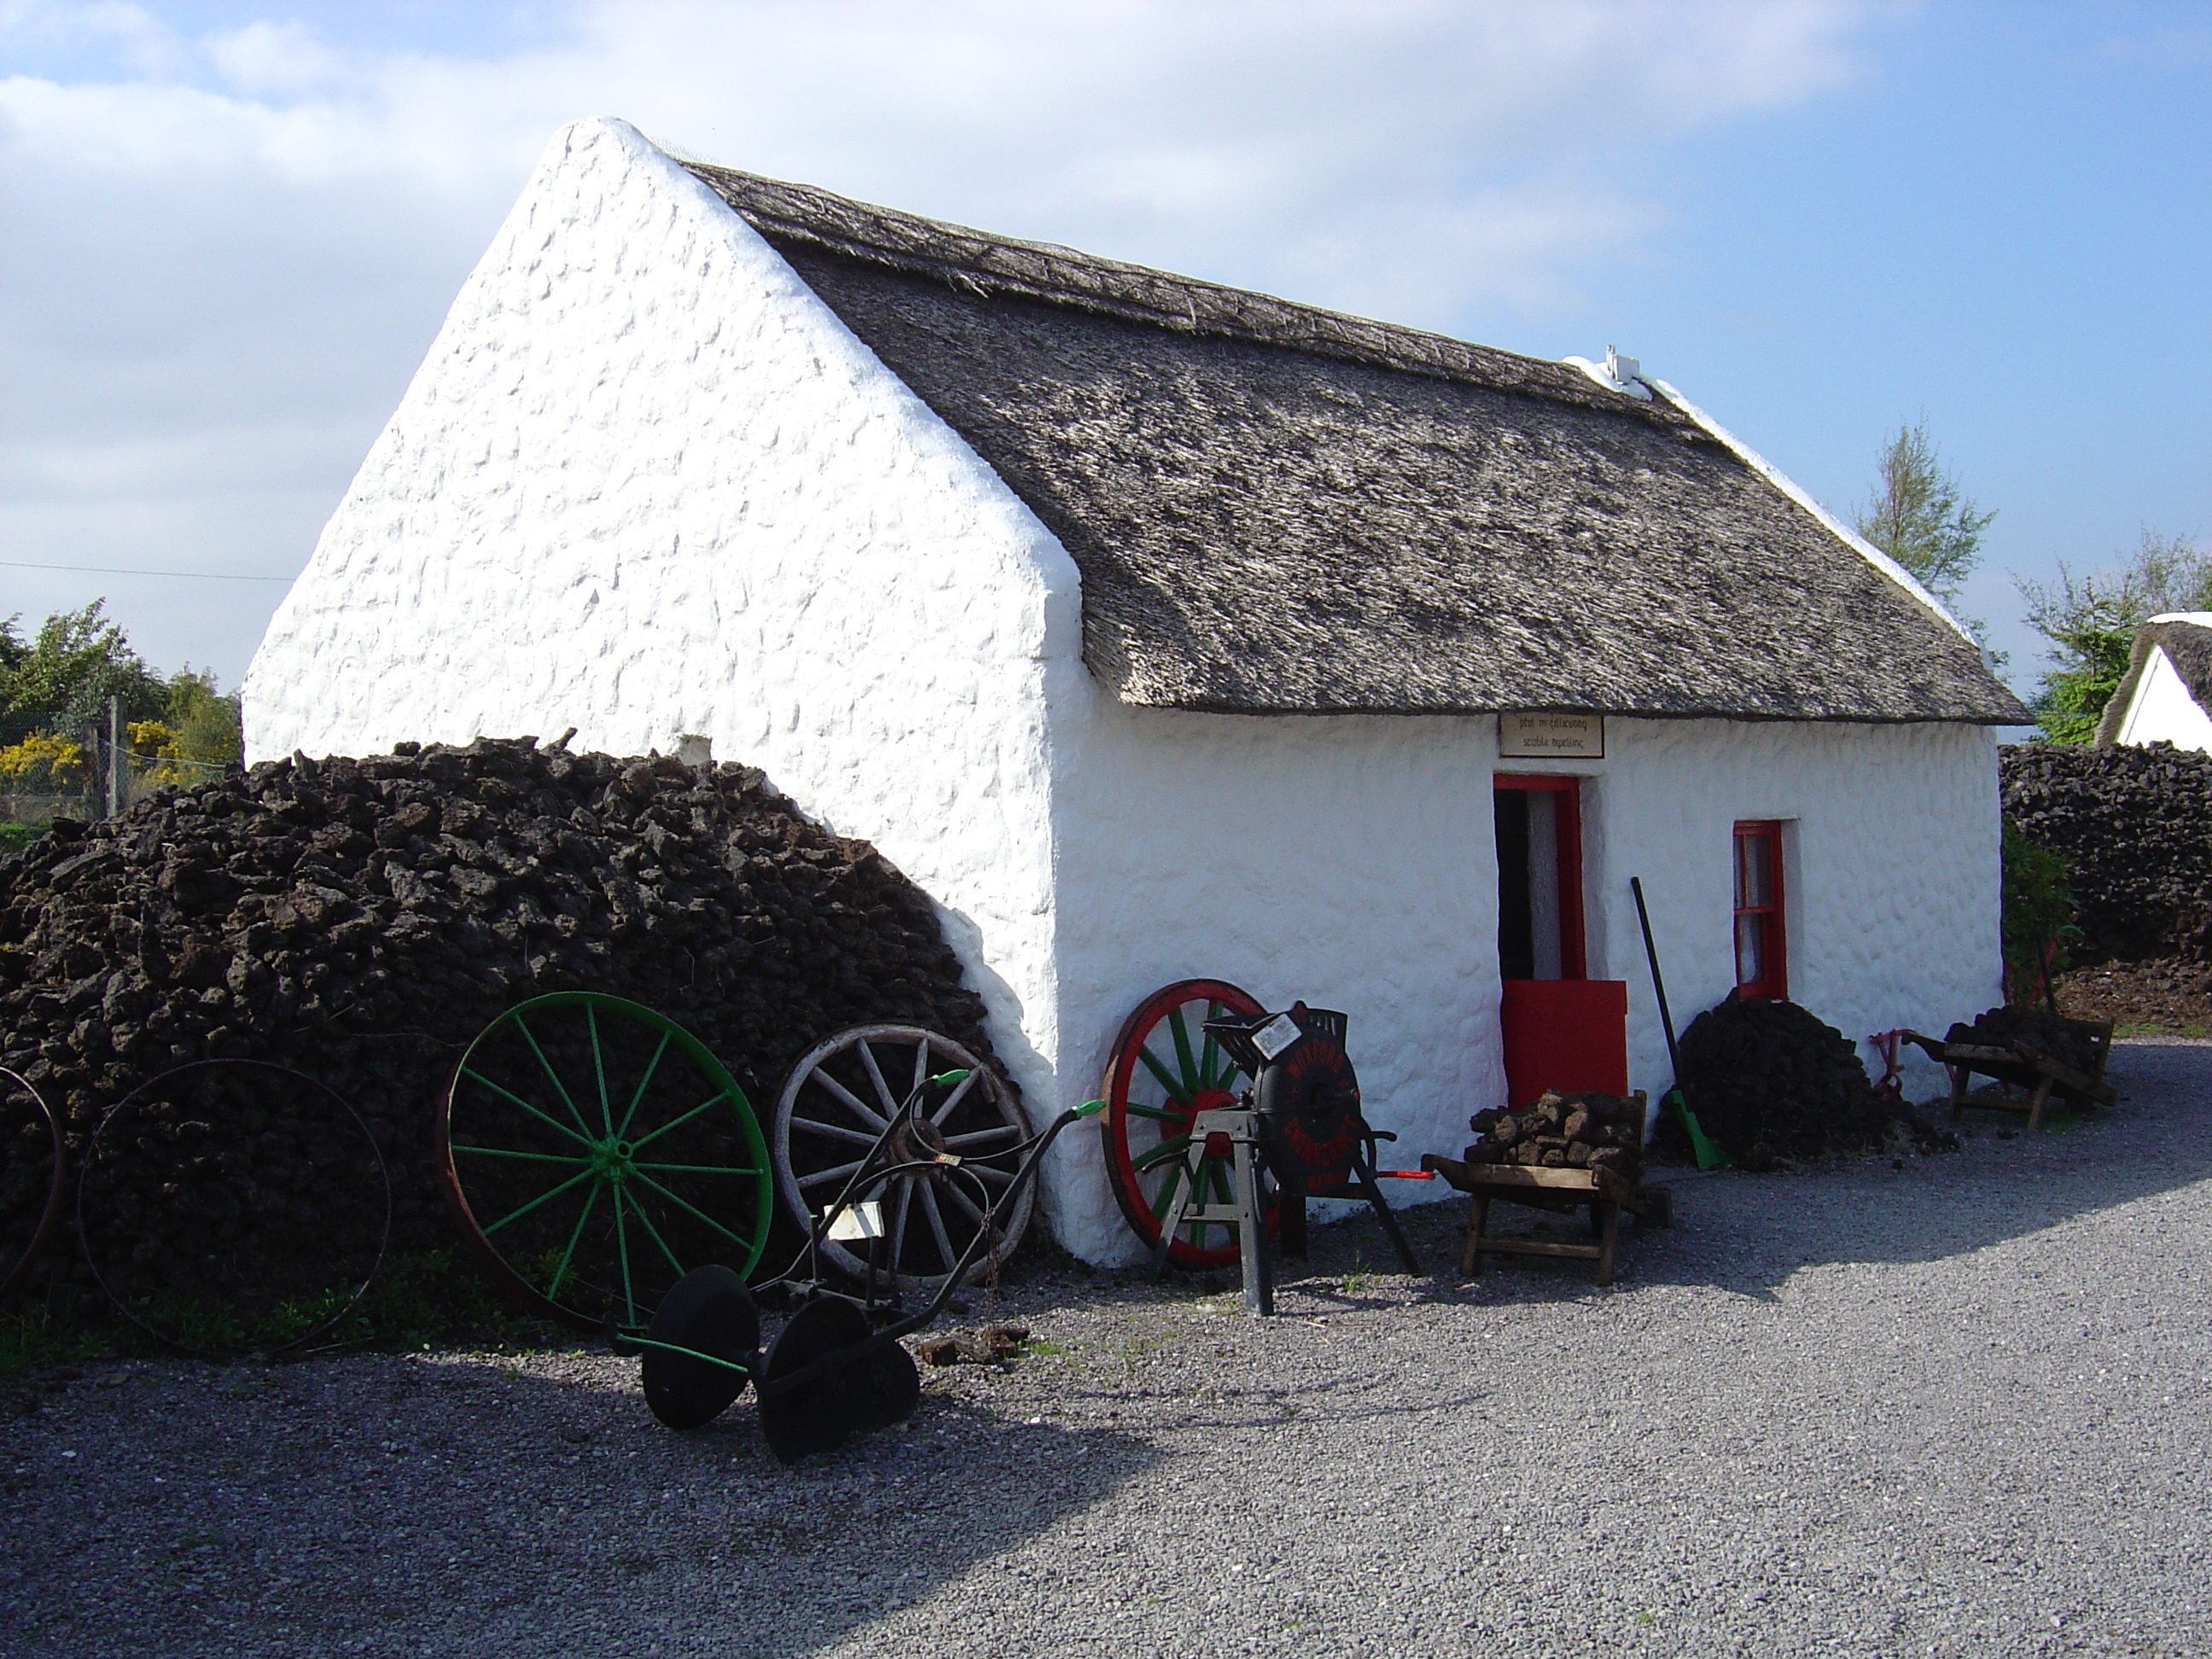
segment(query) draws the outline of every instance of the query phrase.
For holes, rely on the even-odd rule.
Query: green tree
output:
[[[1939,449],[1929,435],[1923,421],[1901,425],[1881,454],[1872,497],[1855,516],[1857,532],[1907,570],[1948,607],[1954,607],[1961,585],[1978,563],[1983,532],[1996,515],[1996,510],[1979,511],[1942,464]]]
[[[2125,675],[2137,631],[2151,617],[2169,612],[2212,610],[2212,551],[2181,535],[2143,529],[2136,550],[2118,568],[2078,576],[2062,561],[2055,584],[2016,580],[2027,605],[2027,620],[2051,643],[2045,657],[2051,665],[2030,704],[2045,740],[2081,745],[2093,741],[2106,706]]]
[[[11,619],[6,633],[13,650],[0,653],[5,666],[0,668],[0,714],[42,716],[58,730],[104,720],[110,697],[118,699],[125,719],[154,717],[163,711],[168,688],[130,645],[121,628],[104,616],[105,599],[96,599],[78,611],[49,615],[27,647],[14,640]]]
[[[219,764],[237,762],[243,757],[240,700],[235,694],[222,695],[212,671],[194,671],[188,665],[172,675],[167,684],[162,723],[174,733],[176,757],[192,762]]]

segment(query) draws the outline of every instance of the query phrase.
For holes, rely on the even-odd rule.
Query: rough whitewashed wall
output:
[[[1607,720],[1607,758],[1578,764],[1498,760],[1493,718],[1249,718],[1121,708],[1093,685],[1055,728],[1060,896],[1058,1016],[1067,1098],[1094,1086],[1121,1019],[1150,991],[1178,977],[1225,977],[1276,1006],[1297,999],[1346,1010],[1370,1119],[1401,1136],[1392,1158],[1410,1166],[1421,1151],[1459,1152],[1468,1112],[1502,1098],[1492,777],[1497,770],[1583,774],[1589,971],[1629,984],[1632,1084],[1657,1095],[1671,1079],[1627,881],[1643,876],[1677,1022],[1723,998],[1733,983],[1731,830],[1737,818],[1786,819],[1791,994],[1854,1040],[1905,1024],[1937,1030],[1998,1000],[1996,787],[1992,737],[1972,728]],[[1105,1194],[1095,1144],[1084,1138],[1081,1227],[1125,1261],[1135,1254]],[[1908,1085],[1931,1093],[1942,1081],[1924,1062]],[[1426,1188],[1393,1182],[1399,1199],[1438,1196]]]
[[[1905,1025],[1936,1032],[2001,1000],[1999,821],[1995,734],[1976,726],[1607,720],[1607,759],[1553,769],[1594,774],[1586,793],[1592,971],[1630,982],[1632,1079],[1656,1093],[1670,1075],[1650,991],[1628,878],[1641,874],[1678,1027],[1724,996],[1733,984],[1731,830],[1736,819],[1785,820],[1785,907],[1790,996],[1863,1046],[1870,1034]],[[1907,1091],[1922,1097],[1942,1086],[1940,1071],[1908,1048]]]
[[[1047,678],[1075,663],[1079,598],[1075,568],[1042,526],[721,202],[623,124],[590,120],[557,135],[273,622],[244,686],[250,755],[380,752],[397,741],[578,731],[576,744],[620,754],[674,750],[684,733],[711,738],[717,757],[757,763],[818,822],[872,841],[933,896],[990,1012],[993,1039],[1033,1102],[1054,1097],[1051,1031],[1053,897],[1044,715]]]
[[[245,687],[249,752],[376,752],[392,743],[579,728],[579,744],[627,753],[706,735],[720,755],[759,764],[813,817],[876,842],[938,900],[1036,1117],[1088,1097],[1127,1009],[1170,978],[1217,974],[1269,999],[1342,1006],[1376,1121],[1402,1133],[1402,1158],[1462,1146],[1466,1113],[1501,1093],[1490,778],[1498,763],[1492,719],[1255,719],[1121,708],[1081,667],[1077,573],[1043,527],[726,207],[623,124],[587,121],[558,136],[274,621]],[[1937,1029],[1996,1000],[1995,748],[1978,730],[1610,721],[1606,761],[1558,769],[1592,774],[1584,811],[1591,972],[1630,983],[1632,1081],[1656,1091],[1668,1079],[1626,881],[1644,876],[1680,1018],[1717,999],[1730,984],[1729,827],[1735,817],[1789,818],[1792,994],[1853,1037],[1905,1022]],[[1066,1136],[1046,1187],[1056,1232],[1085,1257],[1127,1260],[1128,1236],[1105,1190],[1093,1135]]]
[[[2208,717],[2163,647],[2154,646],[2149,654],[2119,726],[2117,740],[2121,744],[2143,745],[2163,741],[2185,749],[2212,751],[2212,719]]]

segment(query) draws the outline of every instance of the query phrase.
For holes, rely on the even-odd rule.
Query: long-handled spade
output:
[[[1675,1083],[1671,1092],[1690,1140],[1698,1167],[1704,1170],[1729,1162],[1728,1157],[1705,1133],[1690,1105],[1686,1085],[1682,1080],[1682,1069],[1640,877],[1632,877],[1631,883]]]
[[[1063,1113],[1019,1151],[1024,1159],[1007,1188],[993,1200],[980,1182],[975,1183],[984,1222],[933,1300],[921,1310],[875,1329],[868,1305],[844,1295],[817,1291],[801,1304],[763,1357],[758,1350],[758,1316],[751,1292],[735,1271],[712,1265],[688,1273],[663,1297],[643,1338],[626,1338],[622,1346],[641,1350],[643,1390],[655,1418],[673,1429],[697,1429],[734,1402],[750,1382],[757,1389],[762,1429],[772,1452],[785,1464],[837,1448],[850,1435],[885,1427],[910,1415],[920,1399],[920,1375],[900,1339],[929,1325],[945,1308],[993,1239],[995,1215],[1017,1203],[1053,1142],[1068,1125],[1103,1110],[1104,1102],[1094,1100]],[[836,1199],[813,1224],[802,1260],[813,1260],[830,1227],[862,1209],[858,1196],[901,1175],[931,1170],[959,1179],[960,1158],[942,1150],[925,1159],[880,1162],[902,1128],[915,1125],[926,1093],[919,1087],[902,1103]],[[927,1087],[954,1086],[968,1074],[957,1071],[927,1079]]]

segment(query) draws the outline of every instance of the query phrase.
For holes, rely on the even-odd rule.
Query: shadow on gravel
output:
[[[1159,1455],[1118,1432],[1000,1419],[928,1394],[910,1422],[791,1469],[774,1462],[744,1402],[704,1431],[679,1437],[653,1423],[635,1392],[516,1372],[492,1360],[380,1360],[204,1369],[106,1392],[95,1372],[49,1411],[9,1431],[15,1474],[0,1519],[0,1647],[13,1655],[626,1655],[804,1656],[938,1591],[1138,1477]]]
[[[1799,1173],[1762,1175],[1654,1168],[1650,1178],[1674,1188],[1675,1224],[1662,1231],[1624,1225],[1615,1290],[1662,1284],[1709,1287],[1764,1301],[1800,1269],[1835,1262],[1929,1262],[1972,1252],[2212,1177],[2212,1045],[2116,1044],[2110,1076],[2123,1095],[2118,1108],[2060,1120],[2038,1134],[1998,1135],[2021,1119],[1970,1111],[1964,1151],[1910,1160],[1899,1170],[1885,1158]],[[1462,1284],[1456,1272],[1465,1214],[1464,1201],[1411,1205],[1399,1213],[1435,1288],[1404,1279],[1373,1218],[1362,1216],[1312,1230],[1310,1261],[1285,1263],[1285,1286],[1322,1308],[1375,1308],[1437,1293],[1492,1302],[1557,1303],[1602,1296],[1589,1262],[1492,1259],[1478,1278]],[[1563,1243],[1589,1242],[1584,1219],[1499,1206],[1492,1228]],[[1345,1288],[1388,1275],[1368,1294]]]

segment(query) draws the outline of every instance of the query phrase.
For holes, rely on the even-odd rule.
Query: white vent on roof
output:
[[[1602,365],[1579,356],[1568,356],[1562,362],[1580,369],[1597,383],[1609,390],[1645,400],[1652,399],[1654,393],[1642,382],[1639,360],[1620,355],[1614,347],[1609,344]]]

